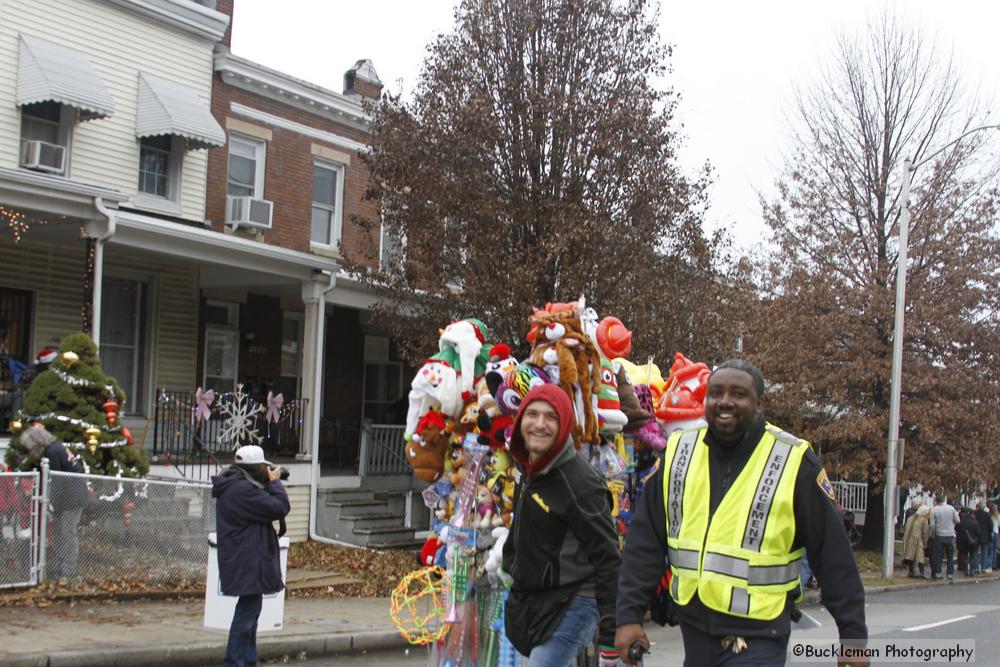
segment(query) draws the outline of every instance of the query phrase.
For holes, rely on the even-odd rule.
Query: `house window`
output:
[[[286,313],[283,318],[281,353],[281,376],[288,378],[297,378],[299,374],[302,348],[302,329],[303,321],[301,316],[297,313]]]
[[[206,389],[212,389],[218,393],[231,392],[235,390],[237,382],[239,351],[239,332],[238,328],[239,308],[237,303],[207,300],[203,312],[203,320],[205,324],[204,337],[204,362],[202,386]]]
[[[262,198],[264,183],[264,173],[266,142],[233,134],[230,138],[229,149],[227,188],[227,194],[233,197],[244,196],[256,198]]]
[[[405,238],[400,234],[388,229],[383,223],[380,232],[380,271],[384,273],[388,272],[395,273],[402,273],[405,265]]]
[[[128,412],[132,414],[144,414],[144,403],[146,336],[146,306],[148,287],[145,281],[109,276],[103,278],[102,297],[100,355],[104,372],[115,378],[126,395]]]
[[[365,362],[363,418],[378,424],[397,424],[404,423],[406,414],[403,398],[403,370],[401,362]]]
[[[170,177],[172,137],[168,135],[163,135],[152,137],[144,137],[140,141],[139,191],[148,194],[160,197],[170,197]]]
[[[21,106],[21,166],[50,173],[64,174],[66,170],[66,155],[69,142],[70,128],[69,119],[72,113],[57,102],[43,102],[32,104]]]
[[[312,208],[311,242],[336,248],[340,243],[342,220],[343,167],[330,163],[316,163],[314,167],[314,180]]]

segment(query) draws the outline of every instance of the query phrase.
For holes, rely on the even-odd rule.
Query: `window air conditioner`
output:
[[[273,205],[271,201],[244,196],[239,197],[227,197],[227,221],[235,231],[242,225],[262,229],[270,229],[272,225],[272,215]]]
[[[59,174],[63,173],[65,160],[65,147],[37,140],[23,142],[22,166],[29,169]]]

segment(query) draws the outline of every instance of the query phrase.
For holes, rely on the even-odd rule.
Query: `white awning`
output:
[[[39,38],[20,34],[16,102],[18,106],[49,101],[67,105],[78,109],[81,120],[110,117],[115,111],[114,100],[104,85],[87,55],[79,51]]]
[[[189,148],[223,147],[226,143],[226,133],[211,114],[209,109],[194,90],[186,86],[145,73],[140,73],[138,85],[138,104],[136,120],[136,134],[139,138],[164,135],[181,137],[187,140]]]

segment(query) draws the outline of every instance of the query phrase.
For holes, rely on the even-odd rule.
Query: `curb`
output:
[[[202,642],[192,644],[110,648],[103,650],[54,651],[47,653],[13,654],[0,655],[0,667],[144,667],[154,664],[164,664],[195,667],[222,663],[226,645],[213,642]],[[285,657],[299,658],[401,648],[411,645],[395,630],[376,630],[353,633],[293,635],[258,640],[258,655],[260,659],[279,660]]]

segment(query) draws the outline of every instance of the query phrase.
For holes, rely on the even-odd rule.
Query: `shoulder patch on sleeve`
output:
[[[818,486],[829,499],[835,503],[837,502],[834,490],[826,472],[823,467],[817,475],[816,480]]]

